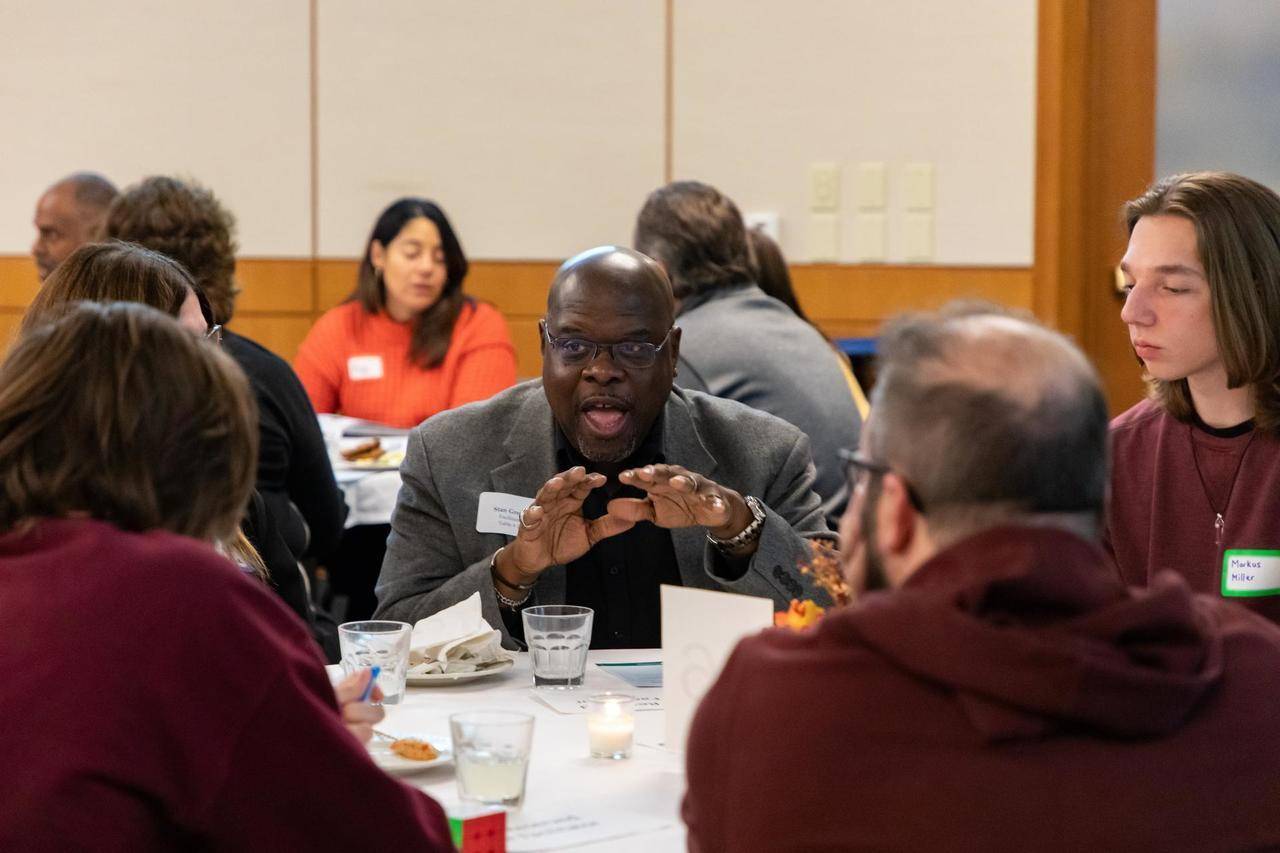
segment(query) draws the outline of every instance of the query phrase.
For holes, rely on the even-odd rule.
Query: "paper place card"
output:
[[[507,831],[507,850],[511,853],[531,853],[563,849],[659,831],[674,825],[674,820],[614,810],[595,812],[580,809],[570,812],[546,816],[517,812],[510,813]]]
[[[515,537],[518,533],[521,516],[524,510],[533,503],[535,499],[515,495],[493,492],[482,492],[479,497],[476,524],[476,531],[482,533],[496,533]]]
[[[663,696],[666,714],[666,747],[683,752],[689,725],[698,704],[719,673],[739,639],[773,625],[773,602],[769,599],[701,589],[663,585],[661,589],[663,668]]]
[[[588,690],[546,690],[532,689],[533,698],[560,714],[573,715],[589,713],[588,696],[600,691],[593,688]],[[655,691],[650,694],[633,694],[632,710],[636,712],[664,710],[662,696]]]
[[[596,663],[598,668],[636,688],[662,688],[662,666],[661,662],[647,662]]]

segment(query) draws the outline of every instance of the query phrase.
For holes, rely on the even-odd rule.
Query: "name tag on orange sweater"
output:
[[[1222,596],[1230,597],[1250,597],[1280,595],[1280,550],[1228,549],[1224,554],[1221,587]]]
[[[353,381],[372,380],[382,378],[384,374],[382,357],[377,355],[362,355],[349,357],[348,362],[348,370],[349,378]]]

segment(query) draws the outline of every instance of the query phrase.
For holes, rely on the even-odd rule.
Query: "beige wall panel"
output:
[[[318,21],[319,254],[330,257],[359,256],[377,213],[396,197],[417,193],[437,200],[448,213],[469,256],[492,259],[558,259],[599,243],[629,241],[633,217],[645,194],[663,179],[663,0],[637,2],[479,0],[463,3],[424,3],[417,0],[389,0],[373,5],[352,0],[320,0]]]
[[[884,162],[888,168],[888,263],[905,260],[902,165],[921,161],[935,164],[935,264],[1016,265],[1032,262],[1036,48],[1036,0],[895,0],[798,0],[785,4],[762,0],[680,0],[674,6],[674,177],[695,178],[716,184],[748,211],[772,211],[781,215],[783,247],[794,261],[809,259],[809,165],[819,161],[842,165],[839,260],[854,261],[857,163]]]
[[[303,256],[310,252],[308,9],[306,2],[264,3],[248,0],[209,2],[142,0],[68,0],[54,3],[25,3],[3,15],[0,39],[0,114],[7,129],[0,183],[0,253],[24,252],[35,235],[30,222],[37,197],[50,182],[73,170],[95,169],[123,186],[151,173],[171,173],[196,177],[212,188],[238,217],[241,252],[258,255]]]

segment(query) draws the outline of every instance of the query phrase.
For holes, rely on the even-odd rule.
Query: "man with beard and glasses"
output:
[[[485,615],[510,645],[523,636],[519,609],[532,604],[577,604],[594,608],[593,648],[655,647],[660,645],[659,586],[665,582],[771,598],[780,609],[792,598],[822,598],[797,567],[810,555],[810,539],[831,536],[823,520],[806,436],[782,420],[731,401],[673,388],[680,342],[670,282],[656,261],[631,250],[603,246],[580,254],[563,264],[551,285],[545,319],[540,323],[543,375],[485,401],[438,414],[413,431],[402,470],[403,481],[379,583],[377,617],[414,622],[480,592]]]
[[[688,742],[688,787],[683,809],[691,851],[989,850],[996,851],[1275,849],[1280,846],[1280,739],[1266,733],[1280,701],[1280,629],[1241,607],[1194,593],[1173,571],[1161,574],[1145,589],[1128,589],[1117,580],[1097,542],[1107,482],[1107,408],[1094,370],[1064,336],[994,310],[969,308],[899,320],[881,338],[879,378],[859,452],[847,456],[853,494],[841,524],[844,573],[858,600],[803,631],[772,630],[741,642],[695,716]]]

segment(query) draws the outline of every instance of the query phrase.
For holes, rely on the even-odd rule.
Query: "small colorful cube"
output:
[[[453,841],[460,853],[506,853],[506,812],[500,809],[463,813],[449,818]]]

